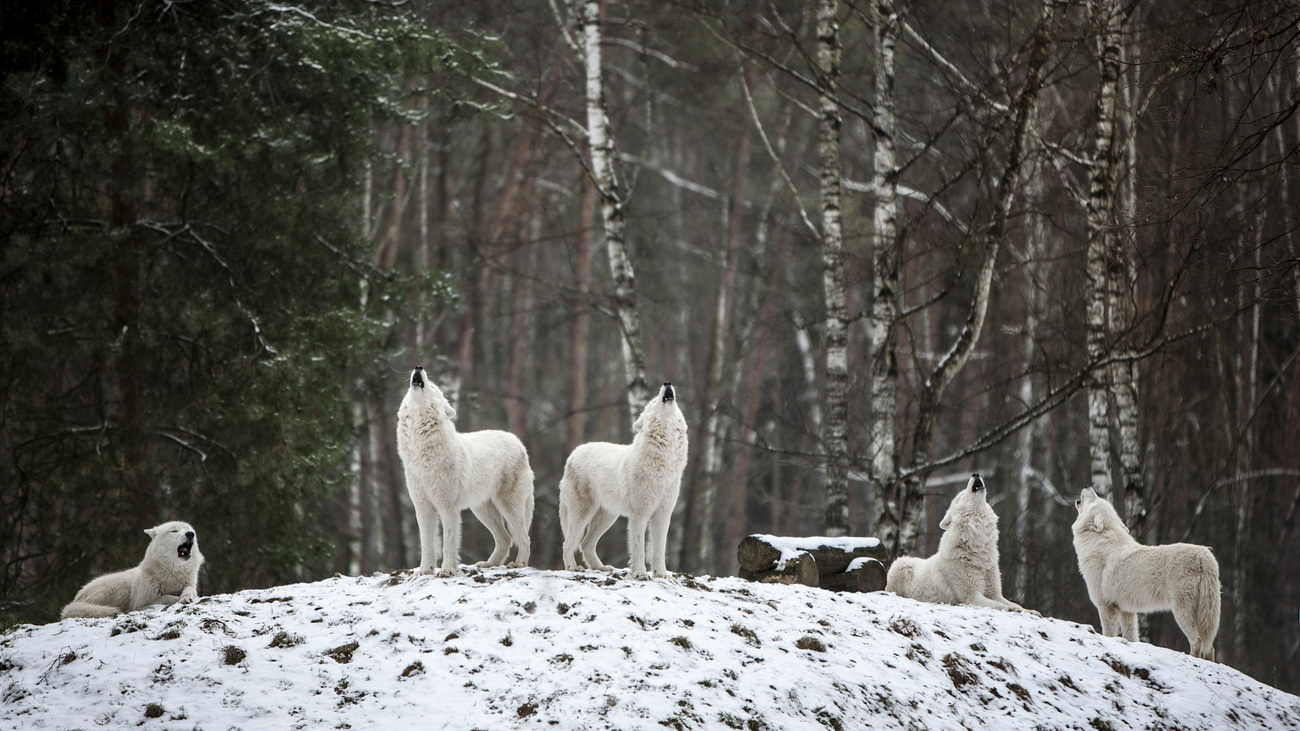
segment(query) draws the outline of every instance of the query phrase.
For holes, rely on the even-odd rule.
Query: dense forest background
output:
[[[207,558],[201,593],[417,566],[416,528],[395,446],[395,414],[413,365],[424,364],[458,406],[460,429],[506,428],[525,440],[536,475],[534,566],[559,567],[557,485],[567,453],[582,440],[625,441],[647,383],[673,382],[692,429],[691,457],[670,539],[671,570],[734,574],[736,543],[747,533],[879,535],[895,553],[932,553],[943,508],[972,471],[983,473],[1000,520],[1006,595],[1049,616],[1096,623],[1069,541],[1075,495],[1090,483],[1111,498],[1142,541],[1209,544],[1220,560],[1224,598],[1218,659],[1292,693],[1300,691],[1300,541],[1295,532],[1300,486],[1300,98],[1300,10],[1285,2],[772,0],[531,2],[23,0],[0,9],[0,619],[48,622],[89,576],[138,562],[144,528],[173,517],[194,523]],[[1157,614],[1145,629],[1155,643],[1186,649],[1172,618]],[[490,537],[468,519],[464,560],[485,557]],[[624,551],[621,524],[605,538],[614,563]]]

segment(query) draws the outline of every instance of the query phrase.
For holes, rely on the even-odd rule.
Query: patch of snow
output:
[[[207,597],[194,604],[97,620],[73,619],[42,626],[21,625],[0,636],[0,728],[53,729],[73,727],[214,728],[628,729],[669,727],[675,729],[1058,728],[1300,728],[1300,699],[1264,685],[1230,668],[1164,648],[1100,636],[1085,625],[992,609],[926,604],[884,593],[838,594],[808,587],[760,584],[729,578],[632,581],[624,574],[494,569],[443,579],[407,573],[343,578]]]
[[[860,557],[854,559],[849,565],[845,572],[852,572],[860,570],[870,563],[874,563],[882,565],[881,562],[876,559],[868,557]]]
[[[788,537],[763,534],[755,534],[754,537],[780,551],[781,556],[776,565],[782,565],[788,561],[796,558],[802,553],[824,547],[838,549],[848,553],[860,548],[874,549],[880,546],[880,539],[872,537]]]

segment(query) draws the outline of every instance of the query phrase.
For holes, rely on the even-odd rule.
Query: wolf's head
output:
[[[1072,526],[1073,532],[1077,535],[1084,532],[1104,533],[1109,530],[1120,530],[1127,532],[1115,509],[1108,500],[1100,498],[1091,487],[1086,487],[1081,492],[1080,497],[1076,499],[1075,504],[1078,515]]]
[[[430,411],[445,418],[454,424],[456,417],[456,412],[437,385],[430,380],[423,366],[416,365],[411,374],[408,391],[403,401],[403,407],[408,407],[423,411]]]
[[[683,426],[685,422],[684,417],[677,404],[674,390],[670,382],[664,382],[658,394],[647,403],[641,414],[634,423],[633,432],[640,432],[656,425],[661,425],[680,421]]]
[[[985,509],[991,510],[987,503],[987,492],[985,484],[979,474],[975,473],[969,478],[967,486],[954,497],[940,524],[941,530],[948,530],[954,517],[964,513],[968,514]]]
[[[201,554],[198,550],[196,532],[190,524],[180,521],[171,521],[143,531],[152,539],[146,553],[147,557],[157,560],[165,560],[184,564],[192,560],[202,560]]]

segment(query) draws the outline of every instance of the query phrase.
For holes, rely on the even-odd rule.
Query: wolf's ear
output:
[[[940,526],[939,526],[941,530],[948,530],[951,523],[951,517],[946,514],[941,521]]]
[[[1100,533],[1104,531],[1104,522],[1100,515],[1093,515],[1089,523],[1089,528],[1095,532]]]
[[[149,529],[145,529],[143,532],[147,535],[152,538],[156,535],[156,529],[151,528]]]
[[[455,422],[457,415],[456,409],[449,404],[447,404],[444,408],[445,415],[450,421]]]
[[[644,425],[644,413],[636,419],[632,427],[634,433],[639,433],[642,429]]]

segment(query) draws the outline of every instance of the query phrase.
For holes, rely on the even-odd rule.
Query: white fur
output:
[[[612,567],[602,563],[596,552],[598,540],[620,516],[628,516],[629,568],[636,579],[650,579],[645,563],[647,530],[654,577],[665,578],[670,575],[666,567],[666,544],[670,518],[679,494],[681,478],[687,462],[687,426],[670,385],[665,383],[658,395],[647,404],[633,426],[634,438],[630,445],[595,442],[579,445],[568,458],[560,485],[560,516],[564,539],[563,550],[565,569],[577,570],[575,552],[580,546],[585,563],[592,569],[611,571]]]
[[[410,386],[398,411],[397,446],[404,465],[407,485],[415,509],[421,542],[421,573],[434,573],[437,524],[440,520],[443,531],[442,563],[437,576],[452,576],[458,571],[461,534],[461,511],[467,508],[490,530],[496,544],[490,557],[476,566],[499,566],[504,562],[512,541],[517,547],[516,559],[508,568],[526,567],[530,557],[530,529],[534,507],[534,477],[524,445],[514,434],[496,429],[460,434],[455,428],[456,413],[438,387],[417,367],[412,373]]]
[[[1133,539],[1112,505],[1085,487],[1076,503],[1078,515],[1072,527],[1074,546],[1090,598],[1098,610],[1104,636],[1123,636],[1130,641],[1138,641],[1136,614],[1172,610],[1178,625],[1189,639],[1191,655],[1214,661],[1213,643],[1219,626],[1221,602],[1218,564],[1210,549],[1199,545],[1180,543],[1156,546],[1143,546]]]
[[[195,601],[197,594],[197,578],[204,559],[198,547],[194,530],[187,522],[173,521],[143,531],[152,539],[142,562],[134,568],[98,577],[83,587],[62,611],[61,617],[107,617],[123,612],[134,611],[155,604],[164,606]],[[180,545],[191,542],[188,558],[179,556]]]
[[[888,572],[886,589],[899,595],[933,603],[962,604],[1026,612],[1023,607],[1006,599],[1002,593],[999,565],[997,516],[987,502],[986,489],[978,474],[970,478],[966,488],[955,496],[940,524],[943,533],[937,553],[929,558],[901,557],[893,562]]]

